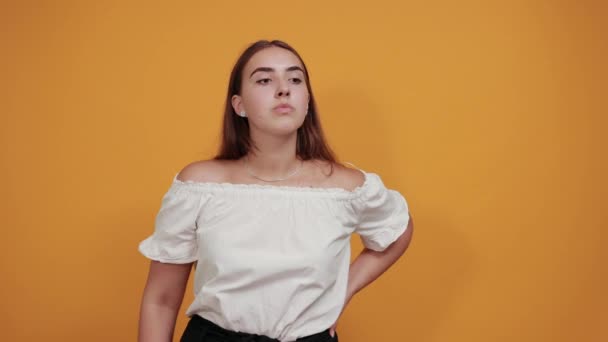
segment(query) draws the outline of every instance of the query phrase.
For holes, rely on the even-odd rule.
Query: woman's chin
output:
[[[268,132],[274,135],[282,136],[286,136],[294,134],[297,134],[297,130],[300,128],[301,124],[299,125],[296,123],[286,123],[284,124],[275,126],[269,129]]]

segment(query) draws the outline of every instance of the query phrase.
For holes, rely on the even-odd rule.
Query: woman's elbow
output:
[[[404,232],[398,239],[398,244],[400,247],[401,253],[404,253],[410,245],[413,235],[414,226],[412,217],[410,216],[408,223]]]

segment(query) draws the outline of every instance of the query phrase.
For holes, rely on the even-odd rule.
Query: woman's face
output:
[[[308,111],[309,93],[307,88],[303,66],[295,55],[288,50],[277,47],[270,47],[257,52],[248,62],[243,69],[241,89],[241,95],[233,95],[232,102],[234,110],[238,113],[245,112],[251,128],[275,135],[293,134],[302,124]]]

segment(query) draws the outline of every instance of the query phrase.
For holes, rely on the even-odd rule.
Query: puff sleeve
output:
[[[197,258],[197,240],[196,235],[197,221],[201,208],[209,199],[210,195],[189,189],[186,184],[174,182],[162,198],[161,206],[155,218],[155,227],[152,235],[140,242],[138,250],[147,258],[165,263],[171,263],[180,264],[194,262]]]
[[[409,207],[404,197],[397,191],[386,188],[381,179],[377,174],[371,173],[366,173],[366,181],[362,188],[361,196],[357,200],[358,221],[355,231],[360,237],[365,247],[377,251],[383,251],[399,237],[404,233],[407,228],[410,217],[409,212]]]

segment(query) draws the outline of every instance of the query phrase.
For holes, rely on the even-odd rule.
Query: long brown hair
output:
[[[228,88],[225,105],[221,143],[218,154],[212,159],[219,160],[236,160],[246,155],[254,146],[249,133],[249,124],[247,119],[236,115],[231,102],[233,95],[239,95],[241,91],[242,73],[246,64],[254,54],[261,50],[271,47],[279,47],[290,51],[300,60],[304,69],[306,85],[310,96],[309,110],[302,125],[297,131],[297,138],[296,155],[303,160],[317,159],[330,162],[333,171],[333,164],[338,162],[334,153],[326,142],[320,122],[307,68],[304,62],[296,50],[286,43],[279,40],[259,40],[248,47],[241,55],[234,66],[231,73]]]

